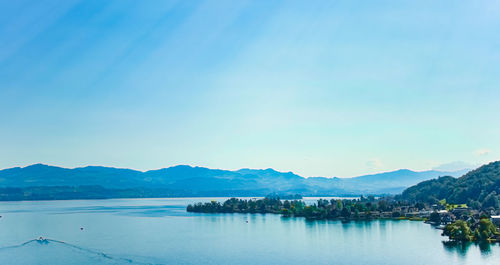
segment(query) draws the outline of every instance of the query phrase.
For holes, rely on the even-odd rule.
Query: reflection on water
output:
[[[469,242],[447,241],[442,241],[444,248],[445,249],[450,252],[459,254],[460,256],[464,256],[466,255],[468,250],[472,247],[476,247],[480,249],[481,254],[487,256],[491,253],[492,249],[492,245],[494,247],[498,246],[498,244],[490,244],[486,242]]]
[[[184,210],[187,204],[199,201],[209,201],[214,198],[185,198],[181,199],[125,199],[109,200],[8,202],[0,203],[0,264],[14,265],[37,264],[43,265],[74,264],[208,264],[226,265],[239,264],[243,265],[258,264],[335,264],[339,265],[384,264],[390,265],[403,264],[413,265],[426,264],[496,264],[500,258],[500,249],[498,245],[461,244],[442,243],[441,231],[421,222],[384,220],[343,222],[331,220],[307,220],[303,218],[288,218],[270,214],[212,214],[188,213]],[[45,244],[27,240],[40,237],[54,239]],[[221,201],[225,198],[215,198]]]

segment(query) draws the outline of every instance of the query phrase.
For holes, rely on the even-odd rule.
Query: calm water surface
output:
[[[482,246],[473,244],[454,246],[445,245],[439,231],[421,222],[397,221],[351,222],[346,224],[336,221],[307,221],[301,218],[283,218],[277,215],[215,214],[204,214],[186,213],[185,206],[189,203],[211,200],[207,198],[176,199],[130,199],[65,201],[1,202],[0,210],[0,264],[219,264],[413,264],[500,264],[500,245]],[[41,236],[50,239],[46,242],[30,241]]]

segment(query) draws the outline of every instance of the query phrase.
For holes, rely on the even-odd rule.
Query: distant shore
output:
[[[125,199],[190,199],[188,198],[197,199],[209,199],[224,200],[232,198],[249,199],[258,199],[265,198],[265,196],[213,196],[207,195],[191,196],[188,195],[184,196],[154,196],[146,197],[118,197],[100,196],[92,197],[86,196],[82,197],[60,198],[34,198],[35,197],[20,199],[0,199],[0,203],[3,202],[10,202],[33,201],[58,201],[81,200],[102,200]],[[313,201],[321,198],[324,199],[353,199],[360,198],[360,196],[354,196],[306,196],[301,199],[305,200],[309,200]],[[0,193],[0,198],[2,196]]]
[[[0,201],[25,201],[48,200],[76,200],[115,199],[153,198],[165,198],[214,197],[229,198],[233,197],[246,198],[260,198],[265,197],[268,193],[257,194],[249,191],[217,191],[195,192],[183,190],[176,190],[160,188],[146,188],[142,187],[122,189],[112,189],[99,186],[94,186],[87,185],[83,186],[45,186],[23,187],[0,187]],[[315,193],[314,197],[319,198],[329,198],[333,197],[350,198],[357,198],[361,195],[353,194],[328,194],[316,195]]]

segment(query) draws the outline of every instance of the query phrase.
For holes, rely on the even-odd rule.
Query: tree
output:
[[[495,226],[491,221],[489,218],[481,218],[479,222],[479,226],[477,227],[475,232],[474,235],[477,241],[478,240],[485,241],[499,234],[496,227]]]
[[[341,212],[341,216],[345,218],[349,218],[351,216],[351,212],[349,208],[347,207],[343,207],[345,208],[342,208]]]
[[[283,216],[288,217],[290,217],[292,213],[291,212],[288,208],[283,208],[281,212]]]
[[[451,224],[446,225],[443,231],[443,235],[448,236],[451,240],[464,242],[465,241],[472,241],[473,237],[473,235],[467,222],[466,222],[462,220],[459,220]]]
[[[499,200],[496,191],[493,191],[485,197],[483,204],[482,204],[484,208],[492,207],[495,208],[499,208]]]
[[[388,204],[386,200],[379,200],[378,203],[378,209],[381,211],[387,211],[388,209]]]
[[[441,220],[440,215],[438,212],[435,211],[431,213],[429,219],[430,222],[437,223],[439,224]]]

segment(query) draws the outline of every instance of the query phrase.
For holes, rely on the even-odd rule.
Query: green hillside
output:
[[[447,202],[457,204],[465,203],[474,208],[481,208],[485,209],[491,207],[496,208],[500,208],[500,161],[496,161],[482,166],[458,178],[455,178],[447,176],[436,179],[425,181],[418,184],[407,189],[402,193],[401,198],[405,200],[416,201],[422,201],[432,203],[436,203],[442,199],[446,199]]]

